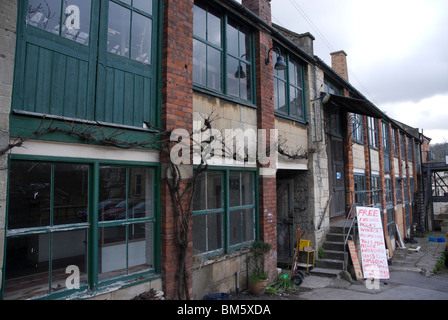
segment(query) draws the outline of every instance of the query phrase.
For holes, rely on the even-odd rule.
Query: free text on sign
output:
[[[358,230],[360,243],[361,261],[363,272],[365,278],[384,279],[389,279],[389,271],[386,252],[385,242],[381,218],[380,209],[367,207],[357,207],[356,209],[358,221]]]

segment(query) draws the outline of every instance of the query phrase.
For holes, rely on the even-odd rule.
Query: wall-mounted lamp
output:
[[[325,104],[330,100],[331,96],[330,94],[326,93],[321,93],[321,100],[323,104]]]
[[[277,47],[275,46],[270,49],[269,49],[267,57],[265,60],[266,65],[268,65],[270,62],[269,55],[271,50],[273,50],[277,52],[278,54],[277,61],[275,65],[274,66],[275,70],[285,70],[287,67],[286,63],[284,62],[284,58],[282,57],[280,49]]]
[[[246,78],[246,75],[244,71],[242,66],[240,66],[242,65],[238,66],[237,70],[234,75],[236,79],[242,79]]]
[[[238,79],[242,79],[246,78],[246,73],[245,73],[243,68],[240,63],[239,65],[236,72],[235,71],[234,77]],[[247,55],[245,54],[244,54],[240,57],[242,58]]]

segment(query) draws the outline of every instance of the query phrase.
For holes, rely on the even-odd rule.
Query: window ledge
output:
[[[218,98],[226,100],[230,102],[253,108],[257,108],[256,104],[252,102],[245,100],[239,99],[239,98],[223,94],[223,93],[215,91],[197,85],[193,85],[193,90],[201,93],[204,94],[210,95]]]
[[[290,120],[303,125],[309,125],[309,122],[305,120],[297,118],[281,113],[275,112],[275,116],[281,118],[288,120]]]
[[[193,269],[196,270],[200,269],[203,267],[215,264],[215,263],[219,263],[226,260],[244,255],[249,253],[250,249],[249,247],[245,247],[247,248],[242,248],[238,250],[236,250],[226,254],[222,254],[217,256],[214,256],[206,257],[205,254],[199,254],[194,256],[193,259],[194,263],[193,264]]]

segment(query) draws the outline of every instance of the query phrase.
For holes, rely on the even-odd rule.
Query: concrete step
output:
[[[343,242],[344,240],[344,235],[340,233],[328,233],[326,236],[326,241],[337,242]]]
[[[320,276],[326,277],[335,278],[339,277],[341,270],[334,269],[330,269],[317,267],[315,268],[313,268],[310,272],[311,275]]]
[[[325,241],[323,245],[323,247],[325,251],[329,250],[336,251],[344,251],[344,242],[334,241]]]
[[[341,270],[340,271],[344,270],[344,260],[330,259],[317,259],[316,261],[316,265],[320,268],[331,269]]]
[[[343,251],[325,250],[324,258],[327,259],[334,259],[343,261],[345,256],[344,252]]]
[[[335,226],[334,225],[330,226],[329,234],[330,233],[336,233],[343,234],[344,227],[342,226]]]

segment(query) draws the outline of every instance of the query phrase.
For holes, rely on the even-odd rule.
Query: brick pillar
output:
[[[269,65],[265,65],[265,59],[273,44],[271,39],[264,33],[257,31],[255,35],[256,71],[257,123],[258,129],[266,129],[267,137],[266,141],[270,141],[270,129],[275,129],[274,103],[273,96],[273,66],[272,51]],[[266,260],[265,267],[267,272],[269,272],[271,281],[275,278],[277,263],[277,237],[276,222],[277,224],[276,180],[276,176],[266,176],[260,175],[259,180],[259,232],[260,240],[271,244],[272,249]],[[271,11],[270,0],[243,0],[241,3],[268,23],[271,24]]]
[[[162,64],[162,126],[167,129],[182,128],[192,133],[193,99],[192,78],[193,42],[193,15],[192,11],[194,0],[165,0],[163,7],[163,41]],[[176,219],[172,201],[165,175],[165,169],[169,161],[168,155],[161,154],[162,170],[161,193],[161,265],[163,289],[168,299],[177,299],[177,268],[179,264],[179,253],[176,234]],[[192,297],[192,252],[191,229],[192,225],[190,222],[190,242],[186,259],[187,267],[189,273],[188,282],[190,297]]]
[[[363,130],[364,148],[365,168],[366,186],[366,190],[372,190],[371,179],[371,171],[370,150],[370,145],[368,140],[369,138],[368,129],[368,125],[367,116],[362,116],[363,120]],[[370,192],[367,196],[368,203],[373,203],[373,192]]]
[[[376,119],[378,128],[378,144],[379,146],[378,151],[379,157],[380,175],[381,191],[382,189],[381,198],[382,210],[383,220],[382,218],[383,224],[383,232],[386,237],[388,235],[387,230],[387,202],[386,197],[385,178],[384,157],[384,153],[382,123],[381,119]]]

